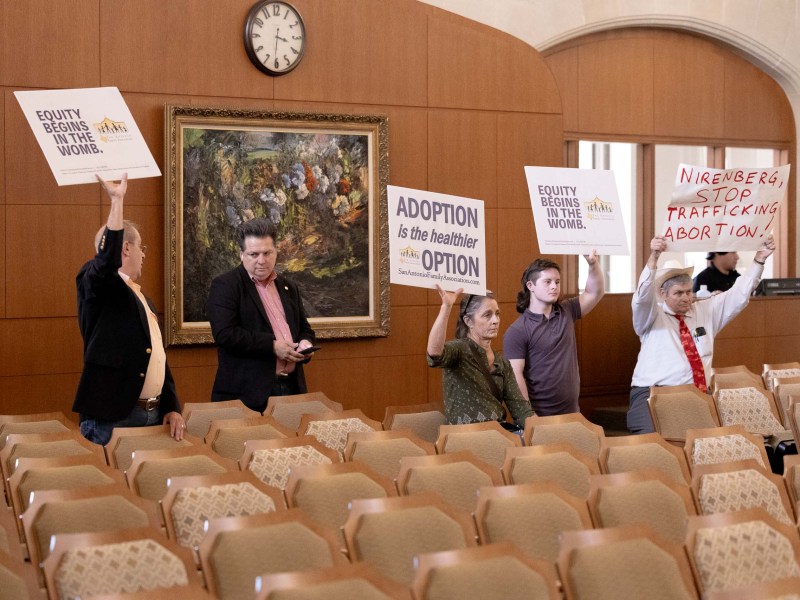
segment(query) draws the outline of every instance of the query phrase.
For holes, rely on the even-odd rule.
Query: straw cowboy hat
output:
[[[665,282],[670,279],[684,274],[691,277],[693,270],[693,266],[684,267],[676,260],[670,260],[665,263],[663,267],[657,270],[655,278],[655,283],[656,289],[660,289]]]

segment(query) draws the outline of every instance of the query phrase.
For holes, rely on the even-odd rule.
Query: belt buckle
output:
[[[159,397],[154,397],[144,400],[144,410],[148,412],[155,410],[158,406],[159,402]]]

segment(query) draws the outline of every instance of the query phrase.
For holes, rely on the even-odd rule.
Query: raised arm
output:
[[[650,243],[650,253],[645,267],[639,279],[636,290],[632,297],[632,305],[633,327],[637,335],[641,335],[652,325],[657,309],[655,298],[657,292],[654,288],[656,271],[659,257],[666,250],[667,244],[663,236],[655,236]]]
[[[459,287],[455,292],[448,292],[444,290],[437,283],[436,287],[442,300],[442,305],[429,334],[427,349],[427,354],[432,357],[440,357],[444,347],[446,336],[446,331],[450,313],[452,309],[453,305],[457,304],[464,289]]]
[[[588,275],[584,292],[579,295],[579,302],[581,310],[581,316],[585,316],[597,305],[604,295],[605,291],[605,285],[603,272],[595,249],[588,255],[583,255],[589,267]]]
[[[111,206],[107,222],[107,226],[109,230],[119,230],[123,229],[123,202],[127,189],[127,180],[128,176],[125,172],[119,182],[108,182],[102,179],[99,175],[95,175],[97,179],[110,198]]]

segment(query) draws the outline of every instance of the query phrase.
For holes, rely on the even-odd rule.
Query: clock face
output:
[[[298,65],[303,56],[305,45],[305,33],[304,24],[299,13],[291,4],[282,1],[266,0],[257,3],[251,8],[245,24],[244,41],[249,58],[257,67],[268,74],[279,75],[289,72]]]

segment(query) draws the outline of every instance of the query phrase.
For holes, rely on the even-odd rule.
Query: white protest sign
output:
[[[777,223],[777,212],[787,192],[790,165],[768,168],[737,168],[725,170],[679,164],[671,201],[667,209],[664,235],[671,251],[732,251],[757,249]]]
[[[614,177],[612,171],[581,169],[525,166],[539,249],[542,254],[588,254],[594,249],[601,255],[628,255],[629,251],[624,221],[619,201]]]
[[[465,293],[486,295],[485,226],[483,201],[394,186],[387,186],[388,198],[390,241],[390,282],[417,287],[432,288],[437,282],[444,290],[453,291],[460,287]]]
[[[59,186],[96,182],[95,173],[107,180],[118,180],[125,171],[130,179],[160,176],[160,172],[133,118],[118,89],[114,87],[100,88],[29,91],[18,91],[14,93],[41,148]]]

